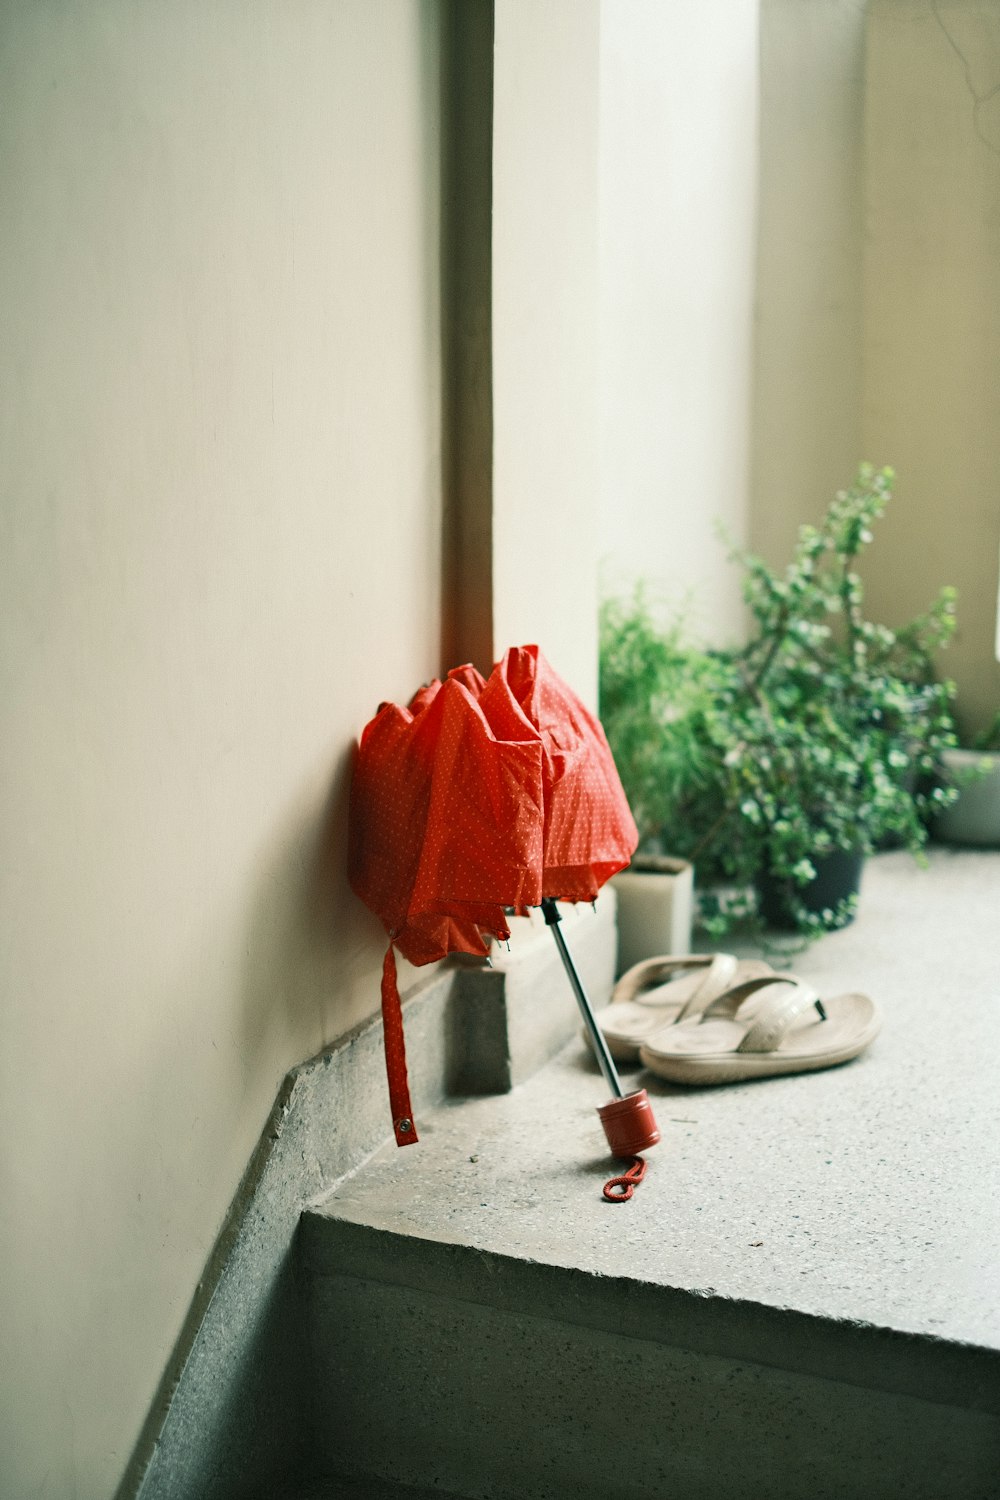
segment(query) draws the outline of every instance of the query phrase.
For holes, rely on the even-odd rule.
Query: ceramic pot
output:
[[[791,898],[796,898],[812,914],[835,909],[838,903],[859,892],[865,856],[861,851],[835,850],[829,854],[811,859],[816,871],[815,879],[800,887],[788,878],[778,878],[768,873],[759,876],[756,885],[760,912],[769,926],[784,930],[794,930],[796,925],[791,910]],[[847,925],[853,918],[849,917],[839,925]]]
[[[948,843],[982,847],[1000,847],[1000,754],[961,749],[950,749],[943,752],[943,764],[947,782],[958,787],[958,799],[937,817],[933,825],[934,838]]]
[[[627,870],[614,877],[611,883],[616,892],[619,936],[618,974],[622,973],[640,961],[661,955],[686,953],[690,951],[693,904],[693,868],[686,860],[650,855],[636,855]]]

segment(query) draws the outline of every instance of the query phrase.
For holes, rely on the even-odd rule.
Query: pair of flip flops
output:
[[[658,1075],[675,1083],[708,1085],[825,1068],[848,1061],[865,1049],[878,1033],[881,1022],[875,1006],[866,995],[852,993],[821,1000],[816,991],[791,973],[777,972],[761,961],[740,961],[730,954],[681,955],[650,959],[631,968],[618,982],[610,1004],[596,1017],[612,1055],[621,1061],[640,1061]]]

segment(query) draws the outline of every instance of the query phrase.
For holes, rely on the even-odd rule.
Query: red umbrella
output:
[[[419,966],[456,951],[487,955],[489,938],[509,938],[505,910],[541,905],[554,935],[615,1101],[601,1113],[615,1155],[635,1155],[634,1139],[653,1145],[654,1122],[643,1091],[625,1103],[617,1074],[559,930],[556,901],[593,901],[605,880],[628,864],[637,842],[636,829],[601,725],[549,665],[536,646],[509,649],[486,681],[472,666],[462,666],[417,692],[407,707],[384,703],[363,732],[351,789],[348,874],[354,890],[384,923],[390,940],[383,970],[382,1003],[391,1106],[398,1145],[417,1140],[409,1097],[393,946]],[[639,1107],[649,1116],[637,1135],[633,1116]],[[623,1114],[631,1123],[625,1133],[611,1127]]]

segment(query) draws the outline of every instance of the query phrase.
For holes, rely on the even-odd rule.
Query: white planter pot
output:
[[[689,953],[690,949],[693,908],[693,866],[685,860],[653,856],[637,856],[627,870],[614,877],[611,883],[616,892],[618,907],[619,945],[618,974],[642,960],[660,955]]]
[[[1000,754],[960,749],[944,751],[943,764],[949,779],[958,786],[959,794],[955,803],[939,815],[934,824],[934,836],[943,842],[984,847],[1000,847]],[[970,778],[969,773],[983,768],[983,774]]]

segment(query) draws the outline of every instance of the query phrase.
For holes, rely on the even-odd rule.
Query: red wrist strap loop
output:
[[[639,1185],[645,1176],[647,1164],[642,1157],[636,1156],[632,1164],[624,1174],[612,1178],[603,1186],[603,1196],[609,1202],[616,1203],[628,1201],[632,1198],[635,1187]]]
[[[391,940],[384,959],[381,987],[382,1014],[387,1077],[394,1132],[397,1145],[402,1146],[417,1142],[418,1138],[413,1118],[408,1083],[401,1007],[393,946]]]

